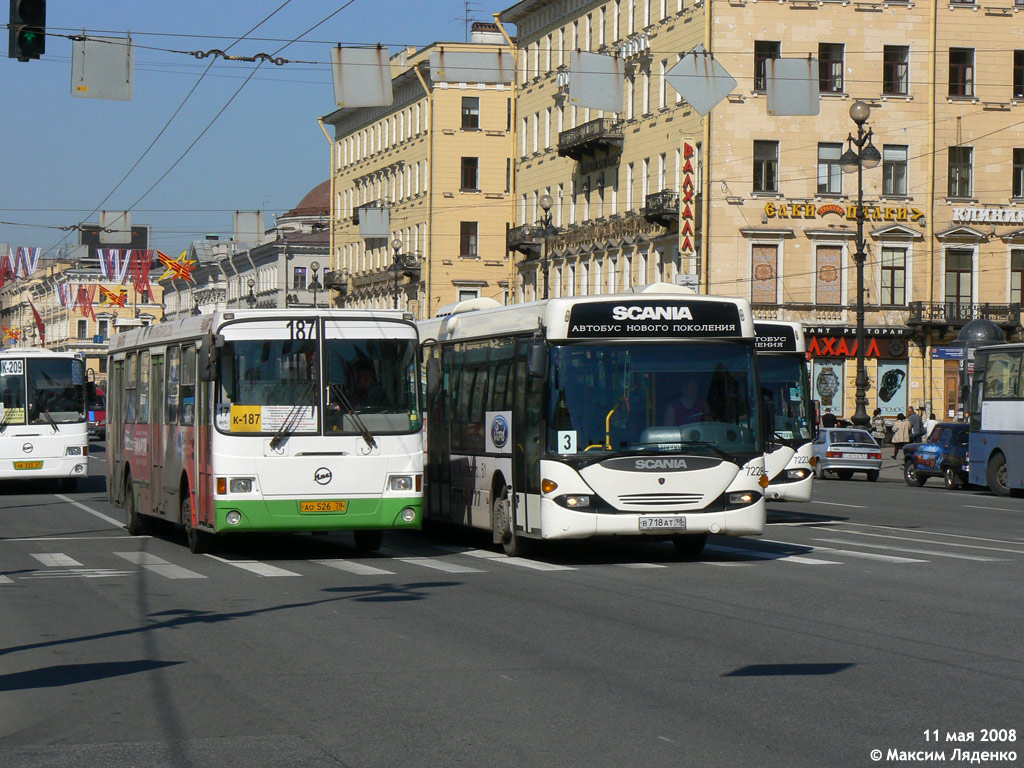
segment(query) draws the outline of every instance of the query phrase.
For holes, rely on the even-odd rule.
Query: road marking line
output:
[[[740,566],[750,566],[754,563],[744,562],[718,561],[703,561],[702,559],[701,563],[706,565],[721,566],[733,567]]]
[[[476,573],[485,572],[478,569],[459,565],[440,560],[424,557],[405,557],[401,558],[396,558],[400,561],[433,569],[440,571],[452,573]]]
[[[74,541],[97,540],[107,540],[128,539],[139,540],[153,537],[147,535],[141,536],[114,536],[82,536],[60,537],[31,537],[0,539],[0,544],[7,543],[35,541]]]
[[[64,554],[60,553],[40,553],[30,555],[43,565],[49,567],[82,567],[83,564]]]
[[[955,547],[1016,554],[1020,555],[1024,555],[1024,550],[1018,549],[1008,549],[950,542],[937,542],[932,540],[888,535],[855,531],[842,531],[842,532],[860,536],[898,540],[929,544],[939,544],[943,546]]]
[[[811,504],[812,503],[833,506],[861,509],[866,509],[867,507],[862,505],[858,505],[839,503],[823,501],[816,500],[812,500]]]
[[[995,507],[974,505],[960,505],[964,508],[977,509],[988,510],[992,510],[1006,512],[1019,512],[1019,510],[1014,510],[1006,508]]]
[[[620,567],[631,569],[650,569],[665,568],[669,566],[661,564],[647,563],[621,563],[616,565]]]
[[[2,575],[0,575],[0,585],[7,584],[12,584],[13,582],[9,577]]]
[[[833,561],[822,560],[794,555],[788,555],[780,553],[765,552],[737,547],[732,547],[714,544],[707,544],[705,548],[714,551],[743,555],[759,559],[780,560],[788,562],[811,565],[839,565],[840,563]]]
[[[205,556],[218,561],[264,577],[275,577],[300,576],[300,574],[266,563],[259,561],[235,560],[220,557],[210,554]]]
[[[313,560],[318,564],[344,571],[358,575],[395,575],[394,572],[371,566],[355,561],[340,559]]]
[[[89,507],[62,494],[54,494],[58,499],[77,507],[115,526],[119,528],[124,528],[124,523],[108,516]]]
[[[815,539],[818,541],[856,546],[860,546],[886,550],[942,557],[975,561],[992,562],[1000,561],[1000,558],[995,558],[980,556],[946,553],[937,551],[878,544],[837,539]]]
[[[100,569],[82,568],[78,569],[72,568],[72,569],[53,571],[43,571],[31,572],[19,577],[21,579],[42,579],[65,578],[101,578],[113,576],[117,576],[132,575],[133,571],[120,571],[112,569]]]
[[[845,550],[826,547],[814,546],[812,552],[831,552],[845,554],[854,557],[900,563],[923,562],[929,562],[925,560],[922,560],[870,553],[861,552],[853,550]],[[786,546],[794,546],[790,543],[765,539],[758,539],[758,543],[765,543],[776,544]]]
[[[572,571],[577,569],[571,567],[559,565],[517,557],[508,557],[503,554],[484,550],[472,549],[464,552],[463,554],[470,556],[516,566],[541,571]]]
[[[177,565],[146,552],[115,552],[113,554],[159,575],[172,579],[206,579],[206,576]]]

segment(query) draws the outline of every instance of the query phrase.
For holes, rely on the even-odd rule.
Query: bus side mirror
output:
[[[428,397],[434,397],[440,388],[441,376],[440,360],[437,358],[431,358],[427,360],[426,371],[426,389]]]
[[[220,354],[220,350],[224,345],[224,337],[220,335],[211,335],[201,343],[198,351],[197,374],[198,379],[203,382],[209,382],[215,380]]]
[[[775,442],[774,419],[774,415],[763,403],[760,412],[760,426],[762,450]]]
[[[548,361],[548,353],[546,344],[541,341],[535,341],[531,343],[528,351],[527,366],[528,375],[533,378],[541,378],[546,377]]]

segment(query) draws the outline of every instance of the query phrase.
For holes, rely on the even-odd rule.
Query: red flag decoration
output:
[[[41,248],[37,247],[19,247],[15,261],[15,272],[19,266],[22,272],[22,278],[27,279],[36,271],[41,254]]]
[[[130,270],[134,287],[137,293],[144,293],[148,295],[150,301],[155,301],[150,285],[149,274],[153,257],[153,250],[133,250],[132,254]]]
[[[113,249],[97,249],[102,277],[106,280],[110,280],[122,285],[125,283],[133,251]]]
[[[45,347],[46,341],[45,330],[45,326],[40,315],[31,300],[29,300],[30,307],[34,316],[36,326],[40,336],[41,346]]]
[[[8,247],[8,254],[0,254],[0,287],[6,284],[7,279],[16,280],[16,271],[17,265],[13,251]]]
[[[169,278],[184,280],[188,282],[194,282],[191,273],[196,264],[195,260],[187,260],[185,250],[177,259],[172,259],[162,252],[156,251],[159,261],[166,269],[159,279],[159,282]]]
[[[71,285],[67,283],[59,283],[56,287],[61,306],[74,309],[73,290]]]
[[[79,284],[75,301],[75,308],[79,309],[82,316],[96,320],[93,308],[93,302],[95,298],[97,286],[96,284],[89,285]]]
[[[20,338],[20,331],[18,331],[11,329],[6,326],[0,326],[4,333],[3,339],[0,342],[1,343],[9,338],[16,343]]]

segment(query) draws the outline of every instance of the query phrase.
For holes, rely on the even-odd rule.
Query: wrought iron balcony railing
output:
[[[544,232],[543,227],[532,225],[521,225],[508,230],[507,239],[507,249],[517,251],[528,257],[533,257],[539,255],[544,241]]]
[[[1021,304],[1008,304],[956,302],[927,302],[916,301],[908,303],[909,312],[907,326],[942,326],[959,327],[974,319],[988,319],[1005,328],[1017,328],[1020,324]]]
[[[600,149],[608,149],[619,148],[623,147],[624,135],[620,123],[612,118],[598,118],[571,129],[559,133],[558,142],[558,155],[570,157],[577,160],[587,154],[594,154]]]

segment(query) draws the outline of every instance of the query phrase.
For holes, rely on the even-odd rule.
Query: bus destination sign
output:
[[[791,326],[783,324],[768,323],[757,321],[755,325],[755,350],[761,352],[797,352],[796,330]]]
[[[573,305],[570,310],[567,337],[572,339],[620,337],[631,338],[669,338],[742,337],[743,330],[738,306],[730,302],[671,300],[646,300],[639,298],[617,301],[584,302]]]

